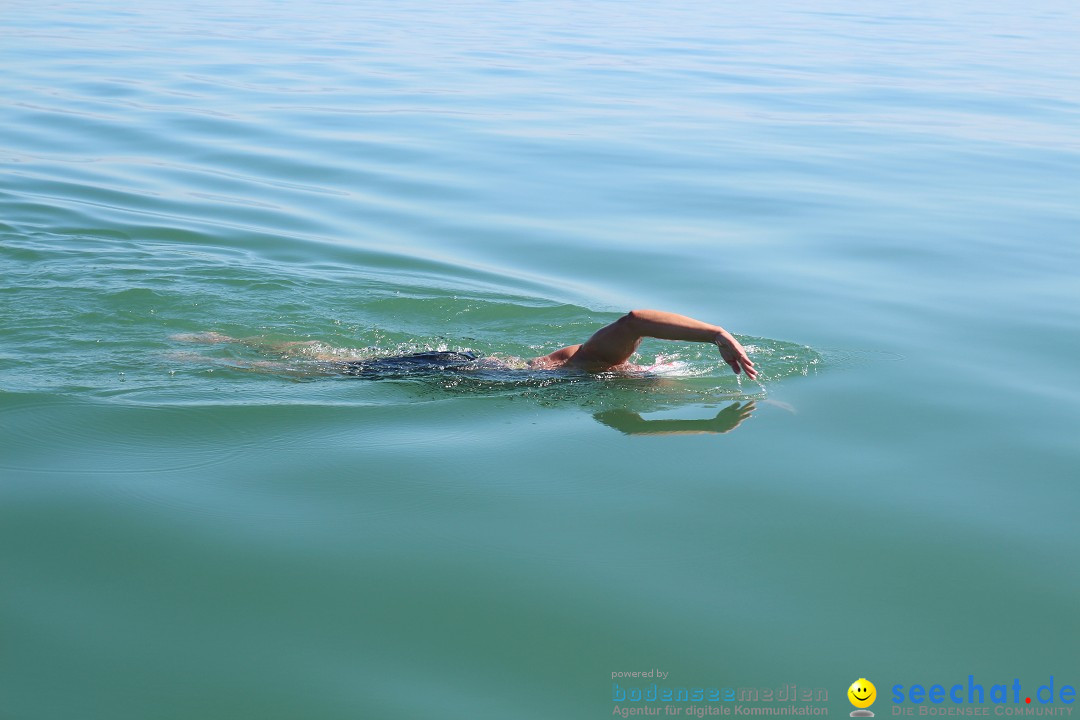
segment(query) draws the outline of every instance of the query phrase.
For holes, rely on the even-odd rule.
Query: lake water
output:
[[[863,676],[878,684],[878,715],[889,715],[892,685],[968,682],[1079,685],[1080,427],[1080,10],[1071,2],[625,2],[309,3],[13,2],[0,13],[0,718],[16,720],[250,718],[586,719],[613,716],[613,673],[661,668],[671,686],[827,688],[830,715],[847,716],[847,685]],[[744,341],[762,372],[760,382],[739,381],[708,346],[646,341],[640,362],[659,365],[648,377],[603,377],[511,370],[370,380],[321,374],[314,353],[367,357],[440,349],[524,359],[576,342],[633,307],[671,310],[723,325]],[[246,339],[247,344],[189,342],[210,332]]]

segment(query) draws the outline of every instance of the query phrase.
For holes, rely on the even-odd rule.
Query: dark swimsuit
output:
[[[432,351],[406,355],[347,361],[339,364],[344,375],[373,379],[389,379],[451,371],[470,365],[480,358],[472,352]]]

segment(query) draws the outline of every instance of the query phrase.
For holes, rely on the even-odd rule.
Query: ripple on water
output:
[[[149,392],[155,404],[258,404],[258,398],[329,405],[407,403],[471,396],[512,396],[552,405],[657,407],[763,396],[768,383],[809,375],[832,364],[808,346],[768,338],[742,337],[761,373],[758,384],[733,376],[711,346],[646,341],[635,361],[648,369],[641,377],[599,377],[528,370],[519,359],[545,354],[567,343],[579,342],[619,315],[551,298],[557,291],[455,264],[350,248],[306,254],[294,245],[295,262],[282,264],[272,248],[254,252],[235,247],[170,242],[154,235],[137,239],[122,234],[72,230],[71,234],[38,233],[10,239],[0,250],[0,261],[8,260],[13,293],[0,299],[18,319],[8,339],[24,360],[6,368],[7,387],[14,390],[40,389],[99,399],[145,401]],[[397,378],[398,392],[298,390],[281,383],[330,375],[309,353],[287,357],[266,348],[276,343],[315,341],[318,353],[344,359],[437,350],[468,350],[483,356],[511,360],[509,370],[481,365],[463,373]],[[170,336],[216,330],[236,338],[265,338],[264,348],[241,345],[195,347],[169,340]],[[350,378],[356,389],[365,380]]]
[[[0,425],[3,429],[0,468],[27,472],[116,473],[158,473],[202,469],[228,462],[238,456],[251,441],[249,434],[235,424],[223,422],[211,408],[179,405],[146,407],[114,404],[82,403],[50,396],[23,396],[5,402],[0,409]]]
[[[413,515],[438,513],[437,503],[391,471],[357,466],[358,452],[375,449],[384,455],[425,449],[424,432],[408,427],[405,419],[378,420],[364,414],[365,408],[317,405],[276,407],[215,405],[141,405],[111,401],[88,402],[55,396],[0,394],[0,471],[67,477],[93,492],[115,498],[126,505],[168,508],[171,516],[215,517],[253,521],[275,520],[303,526],[336,515],[346,521],[392,515],[406,509]],[[392,407],[372,410],[394,414],[408,409]],[[340,502],[347,495],[356,501]]]

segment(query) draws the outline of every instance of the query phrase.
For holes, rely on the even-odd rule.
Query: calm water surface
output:
[[[611,672],[662,668],[673,685],[827,687],[830,716],[849,712],[845,688],[859,676],[876,681],[884,714],[893,683],[1007,682],[1077,684],[1080,473],[1080,282],[1080,12],[1070,2],[576,3],[198,3],[14,2],[0,13],[0,717],[16,719],[275,718],[600,718],[612,716]],[[371,381],[318,375],[313,354],[365,357],[437,349],[523,359],[578,341],[631,307],[661,307],[722,324],[743,339],[762,370],[761,382],[738,381],[706,346],[646,342],[638,361],[659,367],[650,377],[595,378],[518,370]],[[213,331],[249,342],[202,345],[176,337]],[[285,358],[270,345],[303,341]]]

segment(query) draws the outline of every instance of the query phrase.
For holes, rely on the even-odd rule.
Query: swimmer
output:
[[[530,367],[544,370],[566,368],[575,368],[590,372],[630,372],[645,370],[628,362],[645,337],[667,340],[711,343],[717,346],[721,356],[735,374],[744,374],[753,381],[758,373],[742,345],[724,328],[681,315],[655,310],[633,310],[612,323],[598,330],[584,343],[564,347],[551,353],[528,361]],[[452,370],[483,360],[471,352],[432,351],[401,356],[356,360],[344,359],[337,355],[315,354],[314,359],[332,364],[339,373],[360,377],[383,378],[404,375],[417,370]],[[233,338],[217,333],[203,333],[195,335],[175,335],[172,339],[204,343],[239,342]],[[316,347],[318,342],[294,342],[267,346],[271,351],[288,353],[301,346]],[[257,347],[263,346],[249,341],[239,341]]]

